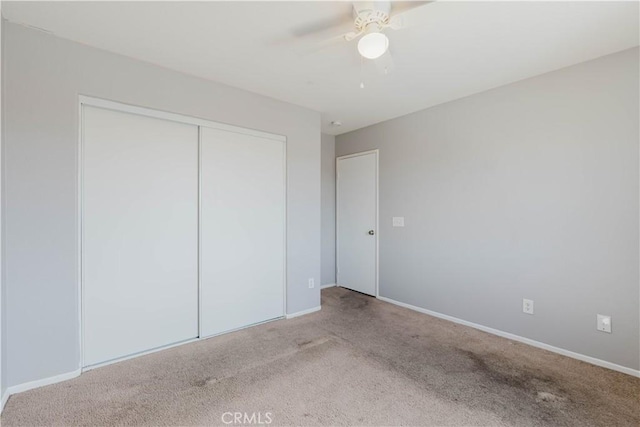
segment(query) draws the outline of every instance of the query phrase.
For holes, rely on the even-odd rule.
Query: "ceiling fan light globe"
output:
[[[380,57],[387,51],[389,44],[388,38],[385,34],[377,32],[367,34],[360,39],[358,43],[358,51],[364,58],[371,59],[375,59]]]

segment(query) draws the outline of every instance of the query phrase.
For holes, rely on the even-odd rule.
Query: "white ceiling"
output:
[[[42,28],[62,37],[275,98],[322,112],[324,133],[339,134],[492,88],[639,45],[639,2],[432,2],[410,11],[411,27],[399,31],[387,30],[396,68],[390,75],[381,75],[372,63],[365,61],[362,70],[365,87],[360,89],[360,60],[356,50],[356,41],[340,43],[318,51],[313,50],[320,39],[350,30],[349,26],[322,33],[320,37],[300,36],[306,26],[344,21],[350,14],[351,3],[342,2],[3,2],[3,14],[7,20]],[[331,120],[340,120],[344,125],[337,128],[330,125]]]

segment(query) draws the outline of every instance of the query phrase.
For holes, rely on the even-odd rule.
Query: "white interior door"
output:
[[[82,123],[83,137],[83,200],[82,263],[83,285],[83,366],[89,366],[196,337],[198,333],[197,253],[198,243],[198,130],[197,126],[93,107],[84,106]]]
[[[376,151],[338,158],[337,165],[337,283],[341,286],[370,295],[376,296],[377,280],[377,200],[378,194],[377,183],[378,155]]]
[[[285,248],[285,142],[237,133],[201,127],[201,242],[201,337],[218,334],[279,317],[284,316]]]

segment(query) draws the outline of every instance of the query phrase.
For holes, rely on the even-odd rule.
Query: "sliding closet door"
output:
[[[209,336],[284,316],[285,186],[284,142],[202,127],[201,135],[201,336]]]
[[[198,212],[198,127],[194,126],[132,114],[85,106],[83,110],[83,237],[82,246],[84,367],[189,339],[198,336],[198,286],[197,282]]]

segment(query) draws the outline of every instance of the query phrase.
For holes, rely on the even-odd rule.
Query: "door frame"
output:
[[[280,135],[175,113],[108,100],[86,95],[78,94],[77,102],[78,134],[76,165],[77,185],[76,189],[77,203],[76,209],[77,243],[77,273],[78,292],[77,296],[78,312],[79,373],[173,347],[204,339],[212,338],[213,336],[202,337],[201,330],[200,288],[201,284],[200,224],[201,218],[201,169],[200,158],[201,136],[201,127],[207,127],[230,132],[254,136],[283,143],[283,190],[284,194],[283,231],[283,291],[282,316],[268,321],[286,318],[287,296],[287,223],[288,201],[287,154],[287,136]],[[125,113],[132,114],[198,126],[198,157],[197,162],[198,172],[198,209],[198,242],[197,277],[198,301],[197,305],[198,315],[198,337],[160,347],[125,356],[90,366],[84,366],[84,286],[83,258],[84,220],[84,153],[83,106],[95,107]],[[257,325],[252,324],[238,329]]]
[[[339,183],[338,165],[340,160],[372,154],[375,154],[375,196],[376,194],[375,209],[375,281],[375,298],[379,298],[379,149],[364,151],[336,157],[336,174],[335,178],[336,188],[336,198],[335,202],[336,210],[335,214],[336,218],[335,236],[336,268],[336,285],[340,287],[339,274],[339,232],[339,193],[338,189]]]

